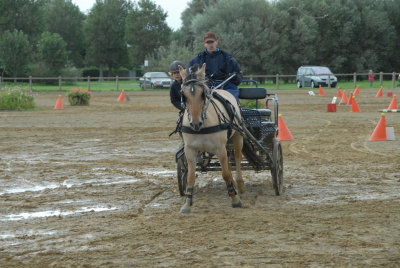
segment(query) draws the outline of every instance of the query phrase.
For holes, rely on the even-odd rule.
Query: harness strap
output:
[[[224,123],[222,124],[210,127],[200,129],[199,131],[196,131],[191,128],[187,126],[182,126],[181,128],[181,132],[189,134],[210,134],[225,130],[229,130],[230,128],[230,124],[228,123]]]

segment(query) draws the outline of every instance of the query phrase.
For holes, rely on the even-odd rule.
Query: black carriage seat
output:
[[[267,90],[264,88],[258,87],[254,87],[256,88],[239,88],[239,99],[257,99],[255,100],[261,99],[265,99],[267,95]],[[269,109],[257,109],[261,116],[271,117],[271,110]]]

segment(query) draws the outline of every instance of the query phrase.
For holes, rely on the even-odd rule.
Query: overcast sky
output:
[[[181,27],[181,23],[180,16],[183,11],[187,7],[187,3],[191,0],[151,0],[155,3],[161,7],[168,15],[166,21],[169,27],[175,30],[179,29]],[[92,7],[97,0],[71,0],[75,5],[79,6],[80,10],[86,14]]]

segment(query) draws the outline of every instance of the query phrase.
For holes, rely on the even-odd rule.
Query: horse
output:
[[[193,204],[193,190],[195,182],[196,159],[199,152],[206,152],[211,153],[218,157],[222,170],[222,176],[226,184],[232,207],[237,208],[242,206],[242,202],[236,190],[236,187],[242,194],[245,190],[245,186],[242,177],[241,169],[243,137],[239,132],[229,127],[225,119],[225,124],[221,125],[221,118],[231,118],[230,123],[238,125],[241,115],[238,104],[234,96],[226,90],[215,90],[215,92],[230,104],[235,116],[230,115],[221,100],[214,98],[208,86],[205,76],[205,70],[206,64],[204,63],[200,70],[197,64],[191,67],[188,74],[180,65],[179,70],[183,80],[181,91],[185,109],[182,121],[182,135],[184,143],[184,150],[187,162],[188,171],[187,176],[187,186],[185,194],[186,198],[184,203],[180,210],[180,213],[189,213]],[[226,147],[229,137],[234,145],[234,155],[236,166],[236,178],[233,180],[228,158]]]

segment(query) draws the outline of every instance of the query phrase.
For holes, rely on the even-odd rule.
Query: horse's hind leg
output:
[[[242,203],[235,189],[232,177],[232,174],[229,167],[229,164],[226,150],[224,150],[219,157],[220,162],[222,169],[222,176],[224,180],[226,183],[228,191],[228,195],[231,197],[232,207],[242,207]]]
[[[246,189],[245,190],[245,185],[242,176],[241,167],[242,155],[243,141],[243,137],[237,132],[233,135],[232,139],[234,146],[234,153],[236,168],[236,176],[235,180],[236,186],[239,192],[240,193],[244,193]]]
[[[185,155],[187,160],[188,168],[187,180],[186,197],[184,205],[181,207],[180,212],[186,214],[190,213],[192,204],[193,204],[193,192],[195,181],[196,158],[196,152],[192,150],[187,150],[185,147]]]

